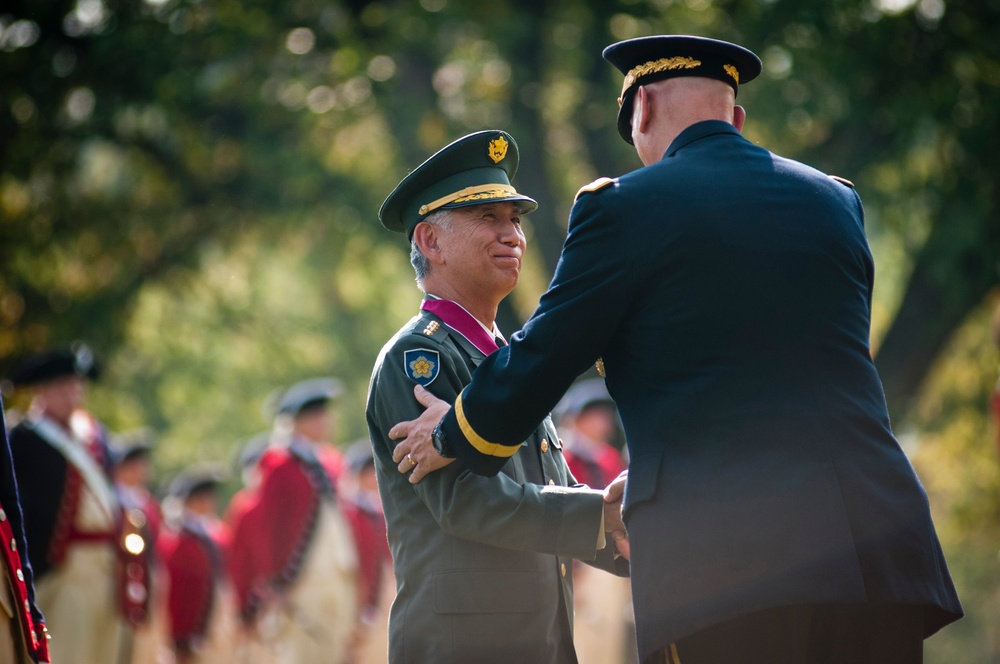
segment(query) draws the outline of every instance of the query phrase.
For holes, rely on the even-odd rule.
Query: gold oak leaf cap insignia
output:
[[[616,182],[614,178],[602,177],[580,188],[577,193],[574,199],[574,202],[580,198],[580,196],[586,193],[590,193],[599,191]]]
[[[602,56],[625,76],[619,99],[618,132],[627,143],[632,144],[631,131],[632,107],[636,89],[643,85],[670,78],[692,76],[715,79],[727,83],[737,94],[740,85],[751,81],[760,74],[762,67],[760,58],[750,50],[729,42],[696,36],[680,35],[656,35],[621,41],[606,47]]]
[[[467,135],[442,148],[406,176],[386,198],[379,211],[379,218],[386,229],[407,234],[410,239],[416,225],[434,210],[456,208],[493,202],[509,201],[517,202],[525,214],[538,208],[536,200],[518,192],[511,184],[518,167],[518,149],[512,135],[500,130],[488,130]]]

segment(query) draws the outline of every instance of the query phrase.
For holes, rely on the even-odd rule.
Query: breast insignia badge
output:
[[[407,376],[416,383],[426,387],[434,381],[439,373],[439,353],[433,350],[425,349],[416,349],[404,351],[404,370]]]

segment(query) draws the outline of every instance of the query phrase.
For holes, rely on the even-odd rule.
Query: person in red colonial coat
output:
[[[619,430],[616,406],[600,377],[580,381],[570,388],[555,410],[559,430],[564,439],[564,456],[574,476],[582,483],[595,488],[606,487],[626,468],[621,451],[612,444]]]
[[[607,487],[626,467],[622,454],[613,443],[621,433],[616,406],[607,389],[603,378],[586,378],[575,383],[562,398],[553,413],[563,445],[563,454],[572,473],[579,482],[594,488]],[[574,561],[574,606],[575,620],[574,641],[580,664],[602,664],[606,662],[633,662],[637,660],[632,632],[631,597],[628,580],[606,574]]]
[[[334,427],[330,403],[341,391],[336,379],[314,379],[291,386],[279,400],[271,442],[256,465],[259,488],[241,499],[231,524],[233,535],[232,576],[241,619],[246,632],[248,659],[254,662],[269,655],[282,662],[345,662],[350,660],[358,611],[357,556],[352,532],[341,511],[335,488],[343,463],[341,454],[329,442]]]
[[[114,466],[113,473],[115,487],[123,506],[127,509],[133,508],[141,511],[146,520],[145,530],[150,538],[148,544],[154,548],[163,520],[161,507],[157,499],[150,490],[153,470],[152,456],[153,444],[151,434],[143,429],[114,436],[111,442],[111,454]]]
[[[133,624],[130,663],[143,664],[157,661],[159,654],[167,648],[167,643],[163,599],[165,573],[156,555],[157,543],[163,520],[160,503],[150,490],[153,472],[153,440],[151,432],[144,428],[111,436],[110,447],[115,491],[120,501],[129,526],[143,539],[144,549],[141,553],[148,580],[148,601],[143,602],[146,615]],[[132,584],[133,593],[140,587]]]
[[[3,608],[5,617],[0,625],[0,662],[15,664],[49,663],[48,640],[43,616],[35,603],[34,593],[33,570],[26,556],[27,543],[23,527],[23,518],[8,438],[2,398],[0,398],[0,426],[3,436],[0,442],[0,552],[0,604]]]
[[[339,490],[343,512],[352,528],[357,546],[358,564],[358,580],[361,600],[356,660],[358,664],[384,663],[388,646],[388,611],[395,593],[394,576],[392,570],[392,560],[387,538],[386,523],[377,484],[374,456],[369,440],[362,440],[351,445],[347,452]]]
[[[168,579],[167,604],[171,644],[177,664],[222,663],[232,661],[234,645],[234,621],[231,592],[224,566],[224,555],[229,546],[230,534],[227,525],[218,518],[218,490],[223,479],[221,472],[212,467],[190,469],[180,474],[170,485],[170,499],[179,504],[180,512],[171,528],[164,530],[160,549]]]

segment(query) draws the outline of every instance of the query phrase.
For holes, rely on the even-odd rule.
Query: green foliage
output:
[[[994,389],[999,389],[1000,347],[990,339],[990,316],[1000,312],[1000,290],[973,313],[957,332],[936,364],[904,440],[928,492],[942,544],[968,616],[928,641],[927,662],[968,662],[986,664],[1000,657],[1000,645],[995,618],[1000,610],[1000,569],[997,565],[1000,532],[1000,421],[991,422],[986,413]]]

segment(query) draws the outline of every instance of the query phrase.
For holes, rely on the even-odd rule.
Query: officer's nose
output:
[[[499,241],[509,246],[517,246],[523,244],[524,238],[520,223],[512,217],[508,217],[502,225],[499,234]]]

